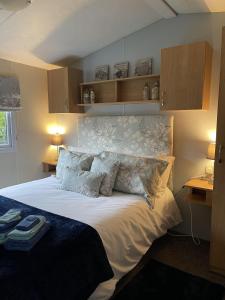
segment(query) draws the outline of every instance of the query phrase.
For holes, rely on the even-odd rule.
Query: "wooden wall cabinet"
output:
[[[161,50],[161,65],[160,82],[161,96],[160,98],[161,110],[183,110],[204,109],[208,108],[210,92],[211,66],[212,62],[212,50],[210,46],[207,42],[199,42],[197,43],[167,48]]]
[[[77,105],[80,100],[80,84],[82,81],[82,71],[74,68],[65,67],[65,68],[54,69],[47,72],[48,82],[48,93],[49,109],[49,113],[79,113],[83,112],[83,108]]]

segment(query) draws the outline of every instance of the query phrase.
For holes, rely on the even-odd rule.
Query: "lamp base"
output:
[[[212,160],[205,168],[205,179],[211,184],[213,184],[214,178],[214,161]]]
[[[209,184],[213,184],[214,182],[214,174],[213,173],[209,174],[210,173],[205,173],[204,177],[202,178],[207,181],[208,181]]]
[[[213,173],[212,175],[208,180],[209,183],[213,185],[214,181],[214,178]]]

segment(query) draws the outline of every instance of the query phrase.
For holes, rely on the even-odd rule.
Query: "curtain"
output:
[[[0,76],[0,111],[13,111],[20,110],[21,108],[21,99],[19,83],[18,79],[14,76]]]

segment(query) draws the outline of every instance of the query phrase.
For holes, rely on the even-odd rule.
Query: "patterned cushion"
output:
[[[100,189],[100,193],[106,196],[111,196],[112,194],[112,189],[113,189],[117,173],[118,173],[120,163],[117,161],[110,159],[106,159],[99,157],[95,157],[92,164],[91,169],[92,172],[101,172],[106,174],[102,182]]]
[[[94,158],[94,156],[89,154],[84,153],[76,152],[69,151],[65,149],[61,149],[56,169],[56,177],[60,180],[62,181],[65,169],[68,167],[75,169],[77,168],[83,170],[90,170],[91,165]]]
[[[120,167],[116,179],[114,187],[115,190],[127,193],[138,194],[143,195],[149,203],[152,208],[154,204],[152,196],[156,195],[159,187],[161,183],[161,175],[166,168],[168,164],[168,162],[153,158],[136,157],[131,155],[108,152],[106,151],[101,154],[102,158],[112,159],[120,161]]]
[[[87,171],[78,170],[76,169],[66,168],[64,172],[64,174],[62,182],[61,189],[74,192],[80,193],[90,197],[98,197],[99,195],[100,186],[105,175],[106,174],[100,173],[95,173]]]

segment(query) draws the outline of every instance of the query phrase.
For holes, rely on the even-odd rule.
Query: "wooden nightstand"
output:
[[[57,161],[44,161],[43,163],[42,161],[43,168],[43,172],[51,173],[55,174],[56,170]]]
[[[191,179],[185,183],[184,188],[187,188],[189,192],[188,193],[186,199],[188,201],[199,204],[204,205],[211,207],[212,205],[212,197],[213,185],[206,180],[202,179]]]

